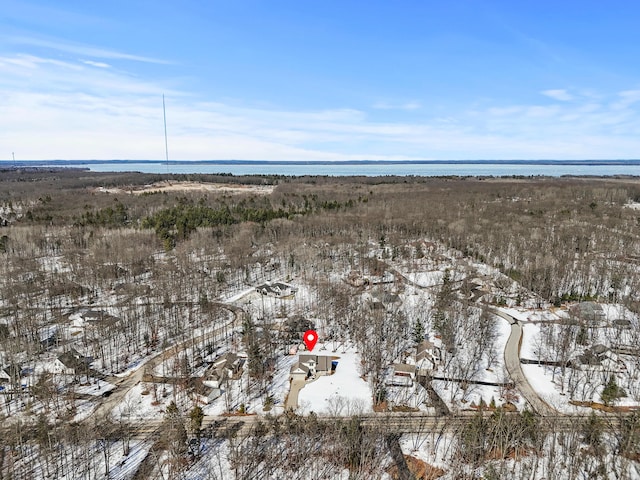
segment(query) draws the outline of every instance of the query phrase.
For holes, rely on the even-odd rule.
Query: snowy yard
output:
[[[345,354],[341,351],[333,352],[337,358],[338,364],[334,374],[329,376],[321,376],[314,381],[309,382],[299,393],[299,410],[303,413],[315,412],[321,414],[347,415],[372,411],[373,407],[371,390],[367,382],[361,378],[359,371],[360,356],[352,349],[348,349]]]

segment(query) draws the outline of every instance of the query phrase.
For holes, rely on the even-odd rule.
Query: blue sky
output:
[[[252,159],[329,160],[374,159],[564,159],[640,158],[640,64],[637,49],[640,44],[640,4],[626,1],[433,1],[429,0],[217,1],[66,1],[0,0],[0,159],[53,159],[164,159],[162,93],[166,95],[170,159]]]

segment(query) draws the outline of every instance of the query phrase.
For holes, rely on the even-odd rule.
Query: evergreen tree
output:
[[[611,375],[607,384],[603,390],[601,394],[601,398],[606,405],[610,405],[614,402],[619,398],[626,396],[626,392],[622,388],[618,386],[614,375]]]
[[[414,324],[413,338],[414,342],[416,345],[420,343],[424,340],[425,329],[423,323],[418,319],[417,318]]]

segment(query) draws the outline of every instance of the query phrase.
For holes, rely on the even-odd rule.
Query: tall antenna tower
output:
[[[163,110],[164,126],[165,146],[166,168],[168,174],[169,166],[168,143],[167,136],[166,110],[165,105],[165,97],[163,93],[162,97],[163,103]]]

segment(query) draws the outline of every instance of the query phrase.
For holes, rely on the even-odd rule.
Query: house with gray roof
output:
[[[334,368],[333,357],[322,355],[301,354],[299,357],[298,362],[291,367],[290,374],[292,379],[305,379],[322,375],[330,375]]]
[[[441,352],[439,347],[435,346],[432,342],[426,340],[419,343],[416,347],[416,352],[415,361],[419,376],[420,375],[425,375],[434,370],[441,360]]]
[[[293,295],[297,292],[297,288],[289,284],[282,282],[267,282],[257,287],[256,286],[256,291],[261,294],[266,296],[277,297],[285,297]]]

